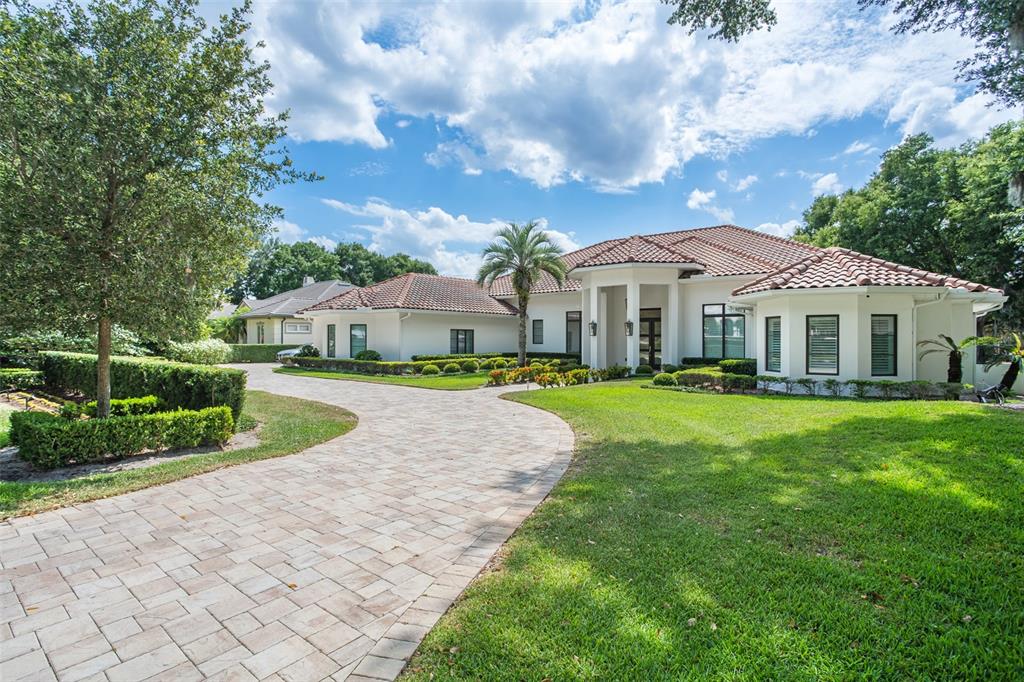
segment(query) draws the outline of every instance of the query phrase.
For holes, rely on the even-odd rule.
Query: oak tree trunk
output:
[[[98,325],[97,363],[97,378],[96,391],[97,409],[96,413],[99,418],[109,417],[110,409],[111,388],[110,375],[111,337],[111,323],[109,317],[100,317]]]

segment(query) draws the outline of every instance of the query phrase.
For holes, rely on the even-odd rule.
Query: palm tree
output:
[[[532,288],[545,272],[552,276],[561,287],[565,279],[566,267],[561,258],[561,250],[552,243],[547,233],[542,230],[534,220],[524,224],[510,223],[498,231],[493,242],[483,250],[483,262],[476,277],[479,285],[490,287],[497,278],[507,275],[511,277],[512,288],[518,299],[519,328],[518,351],[519,366],[524,366],[526,361],[527,317],[527,308]]]
[[[939,334],[939,339],[931,339],[920,341],[917,346],[930,346],[919,354],[919,359],[934,353],[941,353],[948,354],[947,381],[951,383],[962,383],[962,356],[964,350],[979,343],[979,337],[968,337],[957,343],[952,337],[944,334]]]
[[[1011,391],[1019,375],[1024,367],[1024,341],[1019,333],[1011,333],[1012,340],[991,344],[995,352],[991,360],[984,365],[987,372],[997,365],[1008,362],[1008,367],[1000,382],[1000,388],[1005,392]]]

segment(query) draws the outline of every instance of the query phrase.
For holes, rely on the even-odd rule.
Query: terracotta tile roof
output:
[[[867,286],[913,286],[962,288],[974,292],[1003,293],[1001,290],[949,276],[913,268],[838,247],[830,247],[734,290],[732,295],[741,295],[773,290],[787,290]]]
[[[608,240],[564,255],[563,259],[569,270],[579,267],[633,263],[694,263],[701,267],[704,274],[715,276],[768,273],[819,252],[818,248],[732,225],[709,227],[644,235]],[[533,293],[547,293],[579,290],[581,285],[578,279],[569,278],[560,289],[552,277],[544,276],[533,289]],[[496,279],[491,292],[496,296],[513,296],[510,277]]]
[[[408,273],[366,287],[356,288],[306,308],[303,312],[330,310],[353,310],[359,308],[428,310],[467,313],[480,313],[513,315],[517,312],[513,306],[489,295],[488,291],[471,280],[444,276]]]

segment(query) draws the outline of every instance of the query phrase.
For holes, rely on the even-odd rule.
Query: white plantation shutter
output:
[[[838,374],[838,368],[839,362],[838,353],[839,335],[838,337],[839,320],[838,315],[807,316],[807,374]]]
[[[896,315],[871,315],[871,372],[873,376],[893,376],[897,374],[896,367]]]
[[[766,337],[766,371],[778,372],[781,371],[781,317],[770,317],[766,319],[767,330]]]

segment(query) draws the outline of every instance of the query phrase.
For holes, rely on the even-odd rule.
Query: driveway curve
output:
[[[497,397],[503,388],[453,392],[273,374],[269,365],[248,365],[250,388],[343,406],[359,415],[359,425],[347,434],[294,455],[236,466],[161,486],[0,524],[0,669],[2,680],[249,680],[394,679],[434,623],[558,480],[569,463],[574,440],[570,428],[554,415]]]

